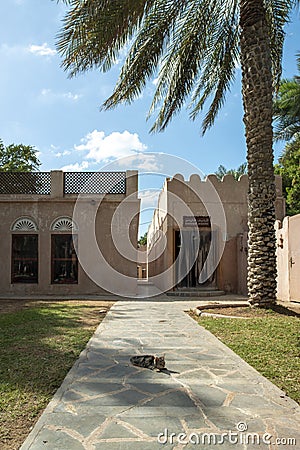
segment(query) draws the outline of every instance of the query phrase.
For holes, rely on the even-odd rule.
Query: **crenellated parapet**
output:
[[[232,174],[225,175],[221,180],[214,174],[209,174],[203,179],[197,174],[192,174],[188,180],[185,180],[182,174],[177,174],[172,178],[168,178],[165,186],[167,190],[173,192],[178,190],[178,188],[184,189],[186,187],[199,193],[207,191],[207,185],[213,185],[218,194],[223,202],[235,202],[244,201],[247,197],[248,190],[249,186],[248,175],[242,175],[237,181]],[[280,176],[276,175],[275,177],[276,191],[277,197],[282,198],[282,180]]]
[[[152,235],[162,228],[162,224],[167,222],[167,226],[174,227],[183,225],[183,215],[206,216],[211,216],[218,208],[223,210],[226,219],[227,227],[227,240],[238,234],[247,231],[248,209],[248,203],[247,198],[249,186],[248,175],[242,175],[237,181],[232,174],[225,175],[220,181],[215,174],[210,174],[203,179],[197,174],[192,174],[187,181],[182,174],[177,173],[171,178],[166,179],[158,200],[157,208],[154,214],[152,222],[150,226],[148,235],[150,240]],[[277,198],[275,202],[276,214],[276,218],[281,220],[285,214],[285,203],[282,193],[282,181],[280,176],[275,176]],[[173,217],[176,216],[177,226]],[[213,222],[217,225],[218,219]],[[183,211],[188,208],[188,212]]]

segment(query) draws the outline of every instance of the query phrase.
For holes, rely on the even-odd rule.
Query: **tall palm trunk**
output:
[[[272,78],[271,69],[270,46],[266,23],[264,6],[262,0],[240,0],[240,21],[241,35],[240,39],[242,72],[242,88],[244,108],[244,118],[247,148],[247,154],[249,181],[248,208],[249,245],[248,250],[248,293],[250,303],[262,306],[276,302],[276,265],[274,225],[275,217],[275,188],[272,141]]]

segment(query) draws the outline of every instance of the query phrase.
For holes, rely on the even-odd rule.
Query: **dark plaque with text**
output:
[[[210,217],[208,216],[183,216],[183,226],[186,227],[193,227],[198,226],[199,228],[204,227],[209,227],[211,226]]]

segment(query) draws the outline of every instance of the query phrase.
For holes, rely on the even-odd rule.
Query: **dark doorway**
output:
[[[195,230],[175,230],[175,248],[176,272],[177,288],[195,288],[200,287],[215,286],[215,274],[214,270],[209,278],[202,282],[201,279],[206,278],[206,274],[204,272],[208,271],[207,265],[204,267],[206,261],[212,244],[212,234],[211,229],[207,228],[208,229],[199,229],[199,233]]]

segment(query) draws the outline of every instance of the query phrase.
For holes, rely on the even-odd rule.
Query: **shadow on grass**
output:
[[[83,306],[76,306],[68,307],[64,305],[28,308],[12,313],[3,314],[0,318],[0,343],[1,347],[0,364],[0,376],[1,390],[8,395],[15,390],[20,390],[38,393],[45,395],[53,394],[60,385],[66,374],[72,366],[94,331],[95,326],[88,326],[84,322],[84,317],[91,308]],[[99,323],[106,314],[99,314]]]
[[[300,314],[295,311],[284,306],[279,304],[277,304],[271,307],[271,309],[275,312],[282,315],[295,317],[300,318]]]

